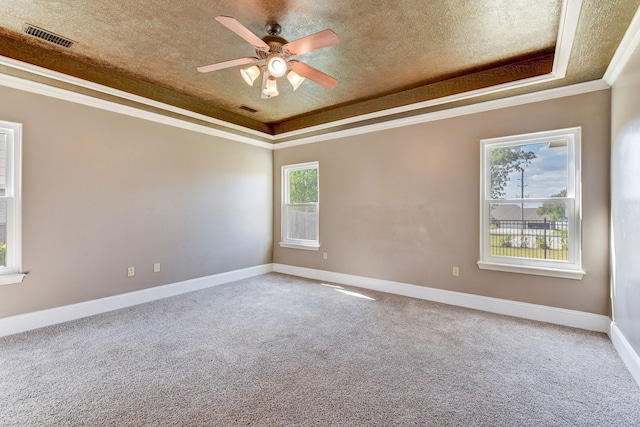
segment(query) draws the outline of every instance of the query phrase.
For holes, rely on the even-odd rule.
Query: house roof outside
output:
[[[522,212],[524,215],[524,220],[527,221],[544,221],[542,220],[552,221],[548,215],[543,215],[541,216],[537,214],[537,208],[531,208],[525,207],[523,212],[520,205],[514,204],[502,204],[495,206],[491,211],[491,220],[506,221],[511,220],[513,221],[522,219]]]

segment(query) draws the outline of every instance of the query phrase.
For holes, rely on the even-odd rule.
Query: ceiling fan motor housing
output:
[[[266,33],[272,36],[277,36],[280,34],[281,30],[281,26],[277,23],[271,22],[273,23],[268,23],[265,25]]]
[[[268,51],[265,49],[256,49],[256,53],[260,59],[264,59],[273,54],[278,54],[285,57],[285,52],[283,48],[284,45],[287,44],[287,40],[280,37],[270,36],[266,36],[262,39],[269,47]]]
[[[288,67],[286,63],[289,56],[290,56],[282,47],[288,42],[281,37],[275,36],[266,36],[262,40],[269,45],[269,49],[268,53],[262,50],[256,50],[258,57],[267,61],[267,68],[272,76],[277,77],[283,76],[286,72]]]

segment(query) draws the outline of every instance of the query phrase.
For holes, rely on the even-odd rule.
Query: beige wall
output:
[[[640,105],[637,100],[640,89],[640,48],[637,48],[612,89],[612,152],[611,156],[612,182],[611,194],[612,208],[614,278],[613,285],[615,290],[613,296],[614,322],[638,355],[640,355]]]
[[[610,91],[599,91],[593,93],[470,115],[345,138],[281,149],[274,151],[274,241],[280,237],[280,169],[282,165],[316,160],[320,162],[320,252],[274,247],[274,262],[284,264],[402,282],[418,285],[602,314],[609,314],[609,261],[608,238],[610,110]],[[582,126],[583,202],[583,265],[587,273],[582,281],[480,270],[477,266],[479,247],[479,139],[570,127]],[[460,277],[451,276],[452,266],[460,266]],[[326,250],[329,259],[323,261],[322,254]]]
[[[609,305],[608,237],[610,104],[609,90],[278,150],[268,150],[55,99],[0,87],[0,119],[24,124],[23,157],[23,265],[28,274],[23,284],[0,286],[0,317],[40,310],[267,263],[275,262],[608,315]],[[583,260],[587,275],[581,281],[478,270],[476,263],[478,255],[479,139],[561,128],[583,126]],[[280,165],[320,160],[321,248],[319,252],[280,248],[276,243],[280,234]],[[125,276],[126,266],[136,266],[135,278]],[[460,266],[461,274],[457,279],[450,274],[452,265]],[[152,273],[153,262],[162,263],[162,273]]]
[[[272,151],[51,98],[0,87],[0,120],[23,123],[23,269],[29,273],[22,284],[0,286],[0,317],[54,307],[268,263],[272,261]],[[136,266],[136,277],[126,278],[127,266]],[[153,274],[152,268],[154,262],[161,262],[162,272]]]

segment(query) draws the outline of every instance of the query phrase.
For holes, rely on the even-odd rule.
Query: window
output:
[[[553,131],[481,140],[481,200],[480,213],[481,227],[479,268],[578,279],[584,275],[581,265],[580,135],[580,127]]]
[[[21,125],[0,121],[0,285],[18,283],[23,280],[24,276],[21,272],[21,233],[20,220],[21,216],[20,189],[21,175],[20,171],[21,159]]]
[[[282,166],[282,240],[279,246],[314,250],[319,250],[319,162],[311,162],[300,164]]]

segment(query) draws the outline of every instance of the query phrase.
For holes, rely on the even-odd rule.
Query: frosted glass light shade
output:
[[[263,90],[263,93],[268,97],[274,97],[279,95],[279,92],[278,92],[276,79],[272,76],[270,76],[267,80],[266,84]]]
[[[245,69],[241,69],[240,72],[242,76],[246,83],[252,86],[254,82],[260,74],[260,69],[258,66],[254,65]]]
[[[304,82],[305,78],[301,76],[292,70],[287,73],[287,78],[289,82],[290,82],[292,86],[294,91]]]
[[[267,66],[269,74],[277,78],[282,76],[286,74],[287,68],[287,63],[282,57],[275,55],[270,56],[267,61]]]

